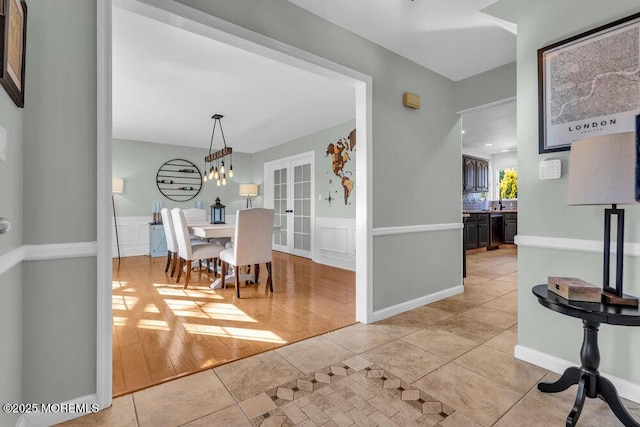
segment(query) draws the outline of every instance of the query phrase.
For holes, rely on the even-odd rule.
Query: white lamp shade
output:
[[[583,139],[573,142],[571,146],[569,170],[568,205],[630,204],[635,203],[635,184],[636,144],[634,132],[625,132]]]
[[[123,193],[124,181],[122,178],[113,178],[112,181],[112,193],[114,193],[118,194]]]
[[[239,187],[239,194],[244,197],[254,197],[258,195],[258,185],[256,184],[240,184]]]

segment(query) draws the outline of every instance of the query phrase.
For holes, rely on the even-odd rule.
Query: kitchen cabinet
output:
[[[489,166],[488,162],[484,160],[466,156],[463,156],[463,192],[487,192],[489,189]]]
[[[504,243],[515,244],[514,240],[517,233],[517,213],[505,213],[503,221],[504,225]]]
[[[465,249],[472,249],[486,247],[489,245],[490,237],[489,213],[473,213],[467,218],[465,218],[464,225],[465,241],[466,239]]]

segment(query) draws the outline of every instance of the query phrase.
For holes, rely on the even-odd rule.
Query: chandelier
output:
[[[203,176],[202,178],[204,182],[215,180],[218,186],[226,185],[227,181],[227,173],[229,178],[233,178],[232,153],[232,147],[227,147],[220,119],[224,116],[220,114],[214,114],[212,118],[214,122],[209,150],[209,154],[204,158],[205,162],[205,166]],[[223,141],[223,148],[217,151],[212,152],[214,137],[217,125],[219,125]],[[228,162],[229,167],[227,172],[225,165],[225,160],[227,156],[229,157]]]

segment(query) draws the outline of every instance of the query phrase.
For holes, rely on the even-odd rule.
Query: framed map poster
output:
[[[542,48],[538,50],[539,118],[539,153],[569,150],[573,141],[588,137],[622,132],[635,131],[635,116],[640,113],[640,12],[625,18]]]
[[[21,0],[1,0],[3,14],[0,17],[0,83],[18,107],[24,107],[25,52],[26,38],[26,19],[27,7],[25,2]]]

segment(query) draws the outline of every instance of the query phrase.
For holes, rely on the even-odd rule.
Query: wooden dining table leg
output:
[[[257,284],[259,283],[259,278],[260,266],[259,264],[255,264],[254,267],[254,283]]]

